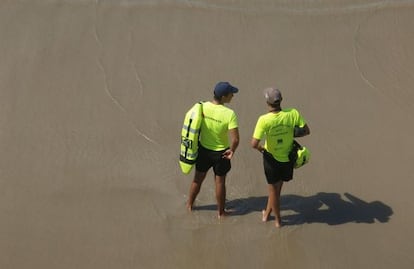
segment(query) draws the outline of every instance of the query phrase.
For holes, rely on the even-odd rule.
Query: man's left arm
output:
[[[310,130],[307,124],[306,123],[303,127],[298,127],[297,125],[294,129],[294,137],[302,137],[310,134]]]

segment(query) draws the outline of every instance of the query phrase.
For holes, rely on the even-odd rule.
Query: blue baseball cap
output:
[[[229,94],[230,93],[237,93],[239,89],[233,86],[228,82],[218,82],[215,87],[214,91],[214,95],[217,97],[221,97]]]

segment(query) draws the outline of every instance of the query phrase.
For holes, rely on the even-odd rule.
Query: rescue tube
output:
[[[310,158],[310,152],[308,148],[304,146],[302,146],[297,152],[298,157],[297,158],[294,168],[296,168],[296,169],[301,167],[307,163],[309,162]]]
[[[293,144],[292,151],[289,157],[293,159],[295,169],[302,167],[304,165],[309,162],[311,156],[310,152],[308,148],[300,144],[295,140],[294,140]]]
[[[184,121],[181,133],[181,138],[180,155],[179,162],[181,170],[185,174],[189,174],[197,160],[199,143],[199,139],[201,124],[203,116],[202,102],[198,102],[189,109],[185,115]]]

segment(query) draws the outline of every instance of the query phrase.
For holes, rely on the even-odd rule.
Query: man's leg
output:
[[[206,176],[207,172],[200,172],[196,170],[193,181],[192,182],[190,186],[188,201],[187,200],[186,206],[189,211],[191,211],[193,207],[194,202],[199,192],[200,192],[201,186]]]
[[[279,228],[280,227],[281,227],[280,205],[280,200],[281,190],[283,185],[283,181],[278,181],[278,182],[272,185],[274,189],[274,198],[273,208],[275,215],[275,226]]]
[[[225,182],[226,176],[219,176],[215,175],[215,188],[217,204],[218,216],[219,218],[225,215],[225,207],[226,193],[226,189]]]
[[[274,193],[274,189],[272,184],[269,184],[268,187],[268,194],[267,205],[265,210],[262,210],[262,221],[264,222],[268,221],[270,215],[272,211],[272,207],[274,203],[275,196]]]
[[[280,205],[280,199],[281,189],[284,181],[280,181],[274,184],[268,184],[268,192],[269,190],[268,199],[266,210],[262,210],[262,221],[266,222],[267,221],[269,217],[271,212],[273,211],[275,215],[275,226],[277,227],[281,227]]]

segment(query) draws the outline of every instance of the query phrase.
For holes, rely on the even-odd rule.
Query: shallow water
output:
[[[253,1],[111,1],[3,1],[0,5],[0,142],[0,268],[244,268],[391,268],[411,268],[413,264],[412,200],[410,196],[412,187],[411,116],[414,110],[413,103],[414,33],[414,1]],[[196,210],[190,214],[184,206],[192,176],[183,176],[178,167],[179,135],[184,113],[194,102],[210,99],[215,82],[229,80],[241,90],[229,105],[238,113],[241,138],[227,181],[227,205],[236,212],[222,221],[216,218],[213,180],[210,172],[196,203]],[[249,141],[258,116],[266,111],[261,90],[269,86],[278,86],[284,94],[284,107],[295,107],[304,114],[313,134],[300,140],[312,150],[311,162],[295,172],[295,179],[284,186],[282,200],[283,229],[274,229],[273,222],[261,223],[261,212],[266,202],[267,191],[259,155],[249,147]]]

